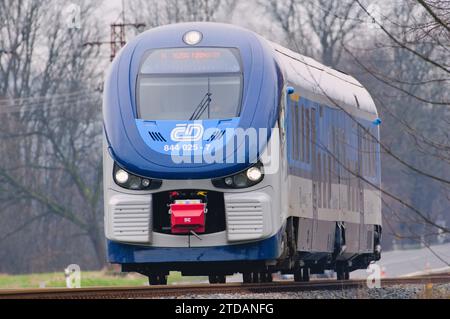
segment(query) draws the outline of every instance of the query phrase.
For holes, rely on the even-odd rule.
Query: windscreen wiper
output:
[[[198,120],[206,109],[209,108],[210,103],[211,101],[211,97],[212,93],[208,92],[204,95],[204,96],[201,101],[195,109],[189,120]]]

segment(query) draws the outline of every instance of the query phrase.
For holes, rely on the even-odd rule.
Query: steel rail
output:
[[[239,283],[217,284],[186,284],[162,286],[122,287],[98,287],[67,289],[68,288],[56,288],[16,289],[0,290],[0,299],[105,299],[152,298],[174,296],[202,295],[232,293],[240,294],[257,293],[289,292],[321,290],[337,290],[355,288],[365,288],[367,284],[367,280],[345,280],[341,281],[333,280],[314,280],[307,282],[275,281],[271,283],[259,283],[245,284]],[[406,285],[417,284],[421,285],[450,283],[450,275],[432,275],[428,276],[423,276],[381,279],[381,287],[396,285]]]

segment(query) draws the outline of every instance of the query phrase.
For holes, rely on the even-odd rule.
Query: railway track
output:
[[[108,299],[149,298],[174,296],[197,295],[204,295],[220,293],[238,293],[242,294],[249,293],[291,292],[300,291],[323,290],[331,290],[357,288],[362,288],[366,287],[366,280],[349,280],[345,281],[327,280],[313,280],[308,282],[275,281],[271,283],[255,284],[243,284],[239,283],[219,284],[209,285],[209,284],[157,286],[135,287],[97,287],[72,289],[62,288],[24,289],[0,290],[0,299]],[[415,284],[437,284],[450,283],[450,275],[432,275],[401,278],[387,278],[381,280],[381,287],[385,286]]]

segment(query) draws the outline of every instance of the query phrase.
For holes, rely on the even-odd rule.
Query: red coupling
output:
[[[192,231],[196,233],[201,233],[205,232],[205,212],[206,204],[202,203],[182,203],[170,204],[171,216],[171,232],[178,234],[186,234]]]

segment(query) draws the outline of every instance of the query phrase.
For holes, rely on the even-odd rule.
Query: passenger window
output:
[[[362,157],[363,161],[362,162],[363,172],[363,176],[368,176],[369,174],[369,166],[368,168],[370,156],[369,152],[368,143],[368,137],[366,132],[364,132],[362,142]]]
[[[328,155],[328,208],[331,208],[331,197],[332,187],[331,189],[332,181],[332,159],[330,155]]]
[[[296,136],[297,134],[296,123],[294,115],[294,111],[295,107],[294,102],[293,104],[291,100],[290,106],[291,122],[291,158],[294,160],[296,160],[296,146],[295,148],[297,138]]]
[[[297,101],[295,104],[294,110],[294,114],[295,128],[295,151],[296,157],[295,155],[296,160],[300,160],[299,153],[299,142],[300,138],[299,133],[299,118],[298,114],[299,112],[298,110],[299,106]]]
[[[377,160],[377,146],[376,141],[377,140],[373,139],[373,147],[372,145],[373,151],[373,175],[374,177],[377,173],[377,164],[376,166]]]
[[[327,185],[328,177],[328,169],[326,160],[326,156],[324,153],[323,158],[323,198],[324,204],[323,202],[323,207],[326,208],[328,207],[327,200],[328,202],[328,193],[327,189],[328,189]]]
[[[306,161],[309,165],[310,161],[310,157],[311,151],[310,153],[311,147],[310,128],[310,116],[309,109],[305,109],[306,127]]]
[[[370,158],[370,164],[371,162],[370,171],[370,175],[373,176],[374,174],[374,142],[372,137],[370,135],[369,137],[369,146],[370,154],[369,152]]]
[[[305,109],[303,103],[301,106],[301,136],[300,138],[302,142],[301,143],[301,158],[302,162],[307,162],[305,151],[305,146],[307,142],[307,141],[305,138],[306,133],[305,132]]]
[[[373,148],[373,155],[374,167],[374,171],[373,175],[376,176],[377,174],[377,144],[375,140],[374,139]]]
[[[321,161],[321,155],[319,152],[317,155],[317,171],[318,177],[317,175],[318,183],[318,199],[319,207],[322,208],[322,173],[321,166],[322,168]]]
[[[297,130],[298,138],[298,144],[299,142],[298,148],[299,156],[299,160],[303,162],[304,161],[303,150],[302,148],[303,144],[303,123],[301,117],[301,113],[302,105],[298,104],[297,107],[296,120],[299,124],[298,125],[298,132]]]

